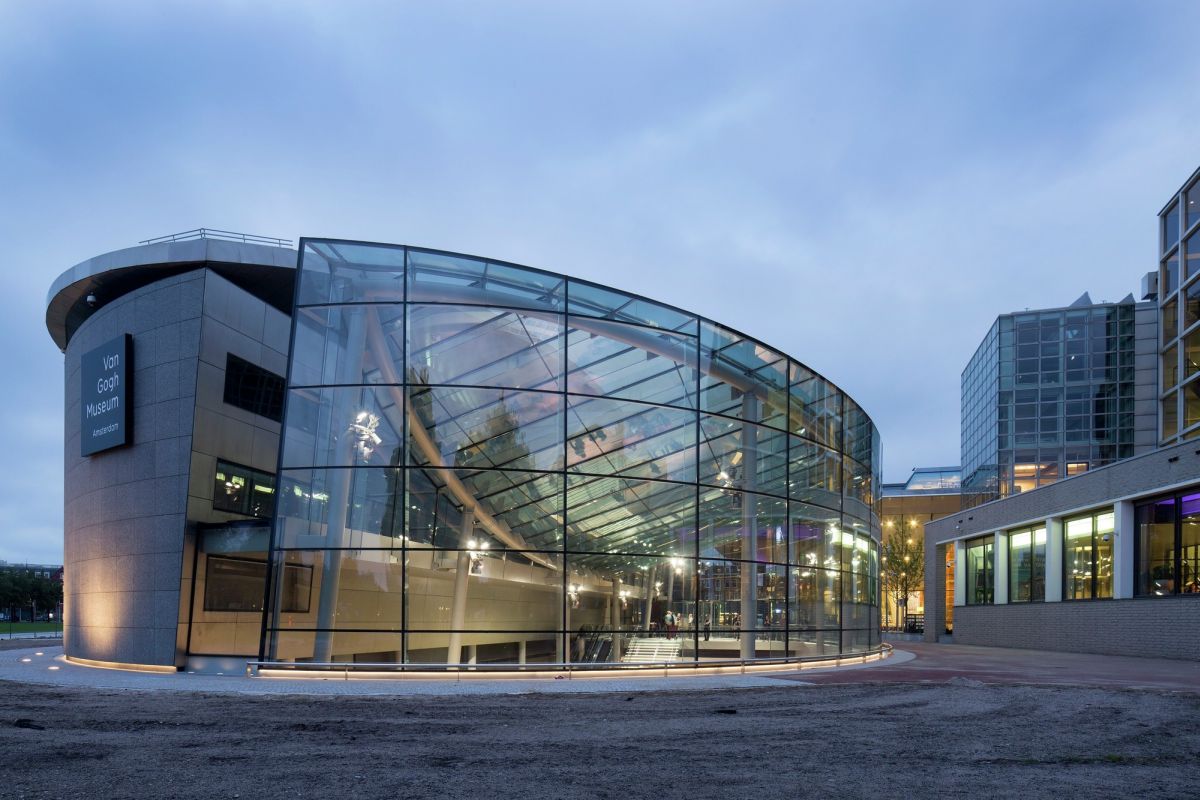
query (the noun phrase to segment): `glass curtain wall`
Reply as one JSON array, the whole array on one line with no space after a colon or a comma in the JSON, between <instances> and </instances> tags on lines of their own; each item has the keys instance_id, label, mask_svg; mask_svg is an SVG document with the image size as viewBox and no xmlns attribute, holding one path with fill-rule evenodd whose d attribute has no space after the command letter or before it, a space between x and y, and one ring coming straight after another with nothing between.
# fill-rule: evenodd
<instances>
[{"instance_id":1,"label":"glass curtain wall","mask_svg":"<svg viewBox=\"0 0 1200 800\"><path fill-rule=\"evenodd\" d=\"M878 532L879 438L870 419L832 384L779 352L714 323L643 298L545 272L463 256L396 246L307 240L301 249L263 655L282 661L413 663L620 663L818 655L865 651L878 646ZM282 601L282 576L290 566L309 569L313 601L304 612Z\"/></svg>"}]
</instances>

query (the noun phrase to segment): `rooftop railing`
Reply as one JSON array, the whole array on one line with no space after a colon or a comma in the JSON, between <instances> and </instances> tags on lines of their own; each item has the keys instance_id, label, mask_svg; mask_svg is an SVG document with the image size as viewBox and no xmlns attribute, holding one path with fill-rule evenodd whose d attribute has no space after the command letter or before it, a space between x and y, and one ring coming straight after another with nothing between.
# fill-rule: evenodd
<instances>
[{"instance_id":1,"label":"rooftop railing","mask_svg":"<svg viewBox=\"0 0 1200 800\"><path fill-rule=\"evenodd\" d=\"M199 239L212 239L257 244L287 248L292 248L292 240L209 228L199 228L182 232L140 241L143 245Z\"/></svg>"}]
</instances>

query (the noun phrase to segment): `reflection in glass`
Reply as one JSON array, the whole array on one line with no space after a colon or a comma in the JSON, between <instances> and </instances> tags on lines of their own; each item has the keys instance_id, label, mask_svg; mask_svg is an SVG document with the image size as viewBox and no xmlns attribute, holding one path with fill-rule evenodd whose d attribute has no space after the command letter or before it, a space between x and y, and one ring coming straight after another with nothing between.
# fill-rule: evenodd
<instances>
[{"instance_id":1,"label":"reflection in glass","mask_svg":"<svg viewBox=\"0 0 1200 800\"><path fill-rule=\"evenodd\" d=\"M762 343L674 308L628 293L488 259L402 247L307 240L302 254L272 547L267 656L296 662L452 664L620 664L829 655L877 647L879 437L866 413L825 379ZM296 575L303 575L307 603L298 602Z\"/></svg>"}]
</instances>

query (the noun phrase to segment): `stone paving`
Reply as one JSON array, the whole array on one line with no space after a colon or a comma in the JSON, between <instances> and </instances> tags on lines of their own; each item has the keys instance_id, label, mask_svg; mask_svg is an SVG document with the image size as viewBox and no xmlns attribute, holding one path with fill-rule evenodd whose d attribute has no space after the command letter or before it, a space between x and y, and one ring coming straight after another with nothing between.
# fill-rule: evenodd
<instances>
[{"instance_id":1,"label":"stone paving","mask_svg":"<svg viewBox=\"0 0 1200 800\"><path fill-rule=\"evenodd\" d=\"M1200 662L906 642L897 646L890 658L866 664L742 674L707 675L613 674L551 678L510 678L499 676L407 677L379 680L337 677L296 679L177 673L167 674L95 668L65 661L61 647L48 643L40 647L0 652L0 680L62 687L151 690L262 695L291 694L320 695L455 695L716 690L808 685L883 683L1077 686L1084 687L1150 689L1200 693Z\"/></svg>"}]
</instances>

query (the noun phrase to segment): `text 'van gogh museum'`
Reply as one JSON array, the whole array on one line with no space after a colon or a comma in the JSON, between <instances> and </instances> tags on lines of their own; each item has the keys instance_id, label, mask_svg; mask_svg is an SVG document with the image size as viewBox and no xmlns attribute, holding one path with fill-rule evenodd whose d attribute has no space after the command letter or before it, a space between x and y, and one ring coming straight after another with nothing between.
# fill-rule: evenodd
<instances>
[{"instance_id":1,"label":"text 'van gogh museum'","mask_svg":"<svg viewBox=\"0 0 1200 800\"><path fill-rule=\"evenodd\" d=\"M298 669L354 664L384 669L539 665L545 669L685 666L879 653L879 437L869 416L834 384L789 355L721 324L639 295L538 269L415 247L315 239L288 242L202 230L95 257L60 275L49 293L46 326L65 355L65 654L81 663L215 671L253 660Z\"/></svg>"}]
</instances>

